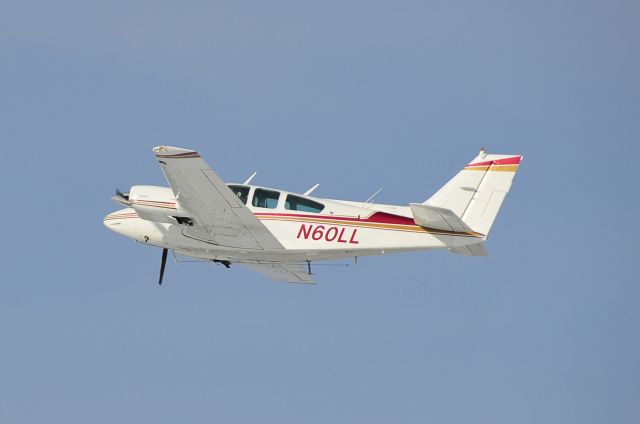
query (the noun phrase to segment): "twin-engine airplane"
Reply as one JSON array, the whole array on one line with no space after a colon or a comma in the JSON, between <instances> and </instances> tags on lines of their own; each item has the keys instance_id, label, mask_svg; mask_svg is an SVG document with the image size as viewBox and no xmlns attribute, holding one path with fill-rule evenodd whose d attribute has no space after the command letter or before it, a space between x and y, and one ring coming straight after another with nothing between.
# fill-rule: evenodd
<instances>
[{"instance_id":1,"label":"twin-engine airplane","mask_svg":"<svg viewBox=\"0 0 640 424\"><path fill-rule=\"evenodd\" d=\"M523 156L486 154L484 150L446 184L425 202L400 206L319 198L310 196L318 184L302 194L251 185L252 176L242 184L225 184L196 151L161 145L153 150L171 188L135 185L127 193L117 192L113 200L128 207L105 216L104 223L109 229L142 243L163 248L159 282L162 282L168 251L173 250L174 254L220 263L229 268L231 264L241 264L276 280L298 283L312 283L311 262L401 252L444 248L454 253L471 256L487 256L484 243L518 169Z\"/></svg>"}]
</instances>

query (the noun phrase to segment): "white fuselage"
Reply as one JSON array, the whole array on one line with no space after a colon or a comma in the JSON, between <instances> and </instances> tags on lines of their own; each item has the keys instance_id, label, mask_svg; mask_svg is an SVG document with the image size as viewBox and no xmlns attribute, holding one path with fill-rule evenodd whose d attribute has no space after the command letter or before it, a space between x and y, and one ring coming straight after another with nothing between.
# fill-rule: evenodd
<instances>
[{"instance_id":1,"label":"white fuselage","mask_svg":"<svg viewBox=\"0 0 640 424\"><path fill-rule=\"evenodd\" d=\"M105 225L113 231L142 243L174 250L178 254L198 258L235 262L270 261L312 261L441 248L453 248L482 242L483 238L473 235L425 228L416 224L409 207L325 199L291 193L281 190L263 189L279 193L279 198L265 207L255 206L254 193L262 187L229 184L229 186L248 188L246 206L258 218L283 246L285 250L265 250L251 249L225 243L224 228L215 228L215 234L200 231L175 218L182 216L179 203L170 188L156 187L146 187L145 195L136 197L134 191L130 201L130 207L111 213L104 218ZM323 205L321 212L305 210L292 210L289 194Z\"/></svg>"}]
</instances>

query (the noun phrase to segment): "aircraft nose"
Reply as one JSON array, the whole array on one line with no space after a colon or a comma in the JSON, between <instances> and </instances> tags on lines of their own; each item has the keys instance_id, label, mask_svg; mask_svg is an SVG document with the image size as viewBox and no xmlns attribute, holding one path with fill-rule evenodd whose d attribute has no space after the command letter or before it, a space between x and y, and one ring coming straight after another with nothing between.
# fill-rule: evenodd
<instances>
[{"instance_id":1,"label":"aircraft nose","mask_svg":"<svg viewBox=\"0 0 640 424\"><path fill-rule=\"evenodd\" d=\"M112 229L112 228L116 223L117 225L116 219L114 215L117 213L113 212L106 215L103 219L103 223L107 228Z\"/></svg>"},{"instance_id":2,"label":"aircraft nose","mask_svg":"<svg viewBox=\"0 0 640 424\"><path fill-rule=\"evenodd\" d=\"M108 229L118 233L121 231L118 231L122 224L121 220L116 212L114 212L107 215L103 218L103 223Z\"/></svg>"},{"instance_id":3,"label":"aircraft nose","mask_svg":"<svg viewBox=\"0 0 640 424\"><path fill-rule=\"evenodd\" d=\"M113 212L105 216L103 220L103 224L109 229L117 233L126 235L128 231L126 228L127 227L126 223L133 218L137 218L137 215L133 209L129 208Z\"/></svg>"}]
</instances>

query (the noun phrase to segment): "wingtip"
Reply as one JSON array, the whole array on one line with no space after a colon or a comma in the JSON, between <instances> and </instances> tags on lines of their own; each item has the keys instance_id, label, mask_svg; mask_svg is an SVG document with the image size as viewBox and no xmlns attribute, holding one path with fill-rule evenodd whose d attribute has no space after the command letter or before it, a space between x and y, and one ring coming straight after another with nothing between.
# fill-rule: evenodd
<instances>
[{"instance_id":1,"label":"wingtip","mask_svg":"<svg viewBox=\"0 0 640 424\"><path fill-rule=\"evenodd\" d=\"M194 150L181 148L172 146L157 146L152 149L154 153L157 157L170 158L187 158L200 157L198 153Z\"/></svg>"}]
</instances>

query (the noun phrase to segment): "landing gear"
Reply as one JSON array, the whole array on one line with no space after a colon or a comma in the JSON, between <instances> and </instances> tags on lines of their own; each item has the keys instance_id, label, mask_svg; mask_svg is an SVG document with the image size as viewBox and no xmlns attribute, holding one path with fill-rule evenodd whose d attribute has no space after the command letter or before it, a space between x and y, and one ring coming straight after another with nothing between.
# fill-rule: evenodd
<instances>
[{"instance_id":1,"label":"landing gear","mask_svg":"<svg viewBox=\"0 0 640 424\"><path fill-rule=\"evenodd\" d=\"M212 259L212 262L217 263L219 263L225 266L227 269L230 268L231 264L231 262L227 260L220 260Z\"/></svg>"}]
</instances>

